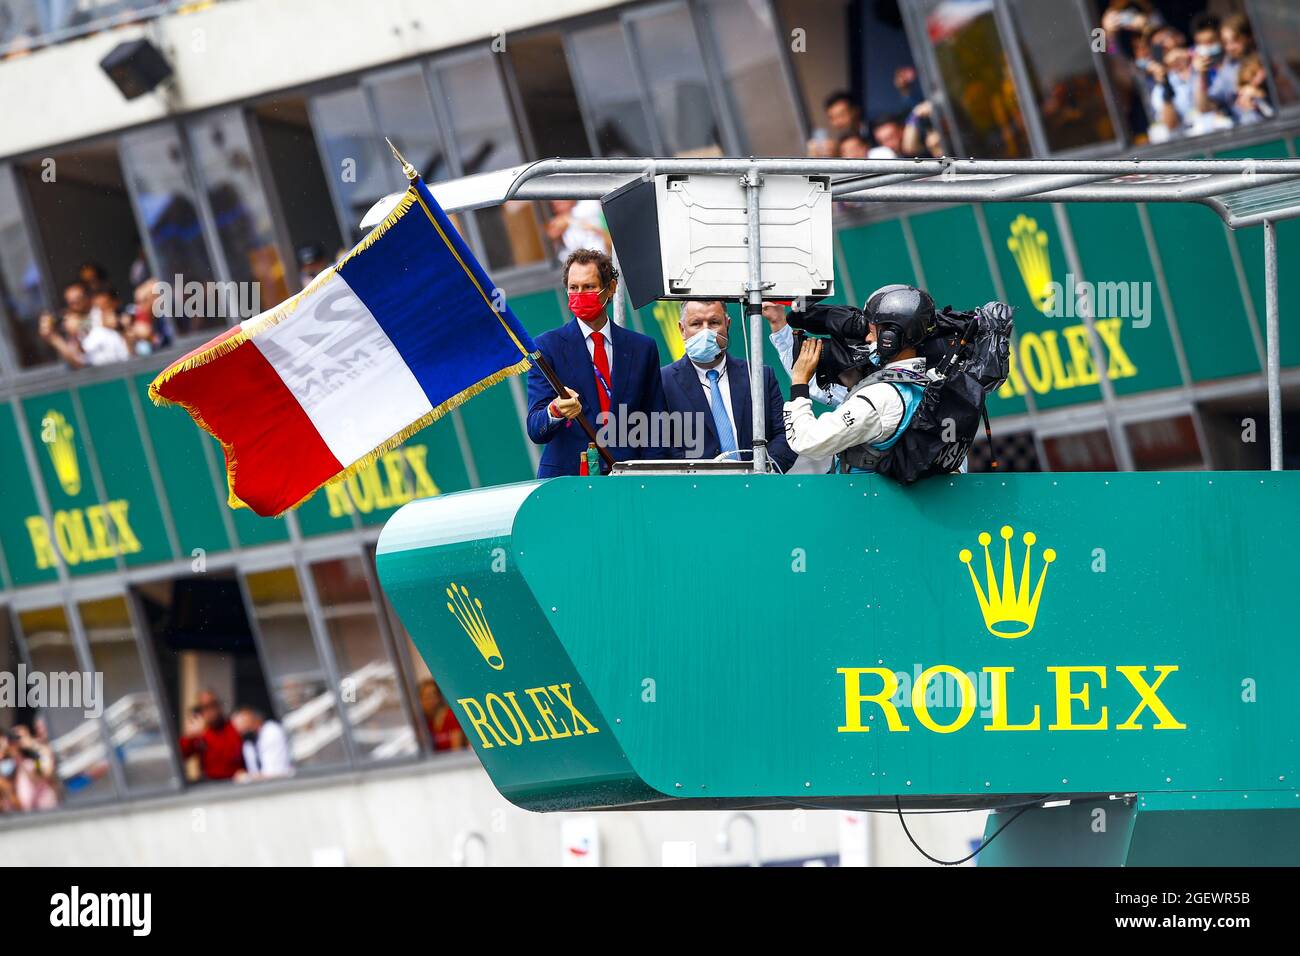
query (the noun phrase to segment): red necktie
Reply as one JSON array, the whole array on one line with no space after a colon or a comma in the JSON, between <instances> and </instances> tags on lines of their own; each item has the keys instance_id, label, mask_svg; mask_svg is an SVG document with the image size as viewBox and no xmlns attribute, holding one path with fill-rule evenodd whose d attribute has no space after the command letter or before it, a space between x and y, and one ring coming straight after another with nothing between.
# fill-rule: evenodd
<instances>
[{"instance_id":1,"label":"red necktie","mask_svg":"<svg viewBox=\"0 0 1300 956\"><path fill-rule=\"evenodd\" d=\"M610 396L608 388L612 388L612 383L608 358L604 345L604 336L599 332L593 331L590 336L593 346L593 361L597 374L597 390L602 413L610 411Z\"/></svg>"}]
</instances>

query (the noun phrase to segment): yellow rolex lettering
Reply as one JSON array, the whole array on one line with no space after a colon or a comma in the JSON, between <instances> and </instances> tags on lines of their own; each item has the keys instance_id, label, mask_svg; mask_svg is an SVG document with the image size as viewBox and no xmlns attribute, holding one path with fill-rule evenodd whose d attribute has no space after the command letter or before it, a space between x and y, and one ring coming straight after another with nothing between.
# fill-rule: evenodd
<instances>
[{"instance_id":1,"label":"yellow rolex lettering","mask_svg":"<svg viewBox=\"0 0 1300 956\"><path fill-rule=\"evenodd\" d=\"M546 726L551 739L561 739L572 736L572 732L562 717L556 717L552 710L549 693L545 687L528 688L524 691L532 700L537 711ZM561 734L556 728L555 720L565 731Z\"/></svg>"},{"instance_id":2,"label":"yellow rolex lettering","mask_svg":"<svg viewBox=\"0 0 1300 956\"><path fill-rule=\"evenodd\" d=\"M523 741L523 733L513 713L510 708L501 697L494 693L489 693L485 698L487 712L496 728L511 744L520 745ZM513 734L507 731L498 713L499 709L509 721L513 729Z\"/></svg>"},{"instance_id":3,"label":"yellow rolex lettering","mask_svg":"<svg viewBox=\"0 0 1300 956\"><path fill-rule=\"evenodd\" d=\"M1153 729L1186 729L1187 725L1177 721L1167 707L1156 694L1168 675L1178 670L1177 665L1156 665L1155 670L1158 676L1153 684L1148 684L1145 678L1141 676L1147 668L1128 665L1121 666L1117 665L1115 669L1125 676L1139 694L1141 699L1137 707L1124 723L1117 725L1117 730L1142 729L1142 725L1136 723L1136 719L1144 709L1150 709L1157 719Z\"/></svg>"},{"instance_id":4,"label":"yellow rolex lettering","mask_svg":"<svg viewBox=\"0 0 1300 956\"><path fill-rule=\"evenodd\" d=\"M482 706L475 698L467 697L457 701L473 727L478 732L482 746L486 749L491 749L494 745L489 742L484 732L485 728L494 738L497 746L504 746L505 742L492 725Z\"/></svg>"},{"instance_id":5,"label":"yellow rolex lettering","mask_svg":"<svg viewBox=\"0 0 1300 956\"><path fill-rule=\"evenodd\" d=\"M380 472L376 464L373 463L361 471L360 476L362 482L368 489L373 503L373 507L377 509L384 509L390 507L394 504L392 497L386 492Z\"/></svg>"},{"instance_id":6,"label":"yellow rolex lettering","mask_svg":"<svg viewBox=\"0 0 1300 956\"><path fill-rule=\"evenodd\" d=\"M933 732L945 734L957 731L967 724L974 713L976 697L976 692L973 684L968 675L952 665L936 665L923 671L912 688L912 707L920 723ZM926 689L932 679L941 674L947 675L957 682L960 693L960 708L958 716L952 723L945 725L940 724L933 719L929 712L926 697Z\"/></svg>"},{"instance_id":7,"label":"yellow rolex lettering","mask_svg":"<svg viewBox=\"0 0 1300 956\"><path fill-rule=\"evenodd\" d=\"M1026 392L1026 386L1019 370L1016 349L1012 348L1008 355L1008 378L998 390L999 397L1006 399L1016 396L1023 396Z\"/></svg>"},{"instance_id":8,"label":"yellow rolex lettering","mask_svg":"<svg viewBox=\"0 0 1300 956\"><path fill-rule=\"evenodd\" d=\"M1026 333L1021 337L1020 346L1021 366L1025 379L1035 393L1044 394L1051 390L1050 370L1046 353L1041 338L1033 333Z\"/></svg>"},{"instance_id":9,"label":"yellow rolex lettering","mask_svg":"<svg viewBox=\"0 0 1300 956\"><path fill-rule=\"evenodd\" d=\"M402 467L403 457L400 451L393 451L384 455L381 459L385 475L390 492L390 497L393 504L403 504L411 500L413 496L410 490Z\"/></svg>"},{"instance_id":10,"label":"yellow rolex lettering","mask_svg":"<svg viewBox=\"0 0 1300 956\"><path fill-rule=\"evenodd\" d=\"M346 478L345 483L357 510L364 514L370 513L374 507L371 486L363 480L369 469L364 469Z\"/></svg>"},{"instance_id":11,"label":"yellow rolex lettering","mask_svg":"<svg viewBox=\"0 0 1300 956\"><path fill-rule=\"evenodd\" d=\"M526 733L530 742L535 742L548 739L547 733L535 733L533 728L516 699L516 693L512 691L504 693L504 697L507 699L517 715Z\"/></svg>"},{"instance_id":12,"label":"yellow rolex lettering","mask_svg":"<svg viewBox=\"0 0 1300 956\"><path fill-rule=\"evenodd\" d=\"M75 566L83 560L88 546L80 509L72 509L65 511L59 511L54 513L54 537L60 552L68 565Z\"/></svg>"},{"instance_id":13,"label":"yellow rolex lettering","mask_svg":"<svg viewBox=\"0 0 1300 956\"><path fill-rule=\"evenodd\" d=\"M1071 361L1076 385L1080 386L1094 384L1099 380L1092 358L1087 329L1083 324L1065 328L1062 332L1065 338Z\"/></svg>"},{"instance_id":14,"label":"yellow rolex lettering","mask_svg":"<svg viewBox=\"0 0 1300 956\"><path fill-rule=\"evenodd\" d=\"M85 508L85 517L90 529L91 547L86 556L87 561L113 557L115 553L113 545L109 538L108 527L104 510L100 505L93 505Z\"/></svg>"},{"instance_id":15,"label":"yellow rolex lettering","mask_svg":"<svg viewBox=\"0 0 1300 956\"><path fill-rule=\"evenodd\" d=\"M1043 332L1041 336L1044 347L1049 357L1052 373L1053 389L1066 389L1075 387L1078 383L1066 368L1063 362L1060 343L1057 338L1057 332L1048 330Z\"/></svg>"},{"instance_id":16,"label":"yellow rolex lettering","mask_svg":"<svg viewBox=\"0 0 1300 956\"><path fill-rule=\"evenodd\" d=\"M349 496L345 482L338 482L325 487L329 509L330 517L337 518L352 514L353 510L352 500Z\"/></svg>"},{"instance_id":17,"label":"yellow rolex lettering","mask_svg":"<svg viewBox=\"0 0 1300 956\"><path fill-rule=\"evenodd\" d=\"M1023 731L1038 730L1040 726L1040 707L1036 703L1033 707L1033 715L1031 723L1015 725L1009 723L1007 703L1007 676L1015 671L1013 667L984 667L983 671L990 675L991 692L991 723L983 729L987 731Z\"/></svg>"},{"instance_id":18,"label":"yellow rolex lettering","mask_svg":"<svg viewBox=\"0 0 1300 956\"><path fill-rule=\"evenodd\" d=\"M1073 701L1078 700L1086 712L1090 707L1089 699L1091 685L1085 680L1081 689L1075 692L1072 686L1072 675L1076 673L1085 674L1096 674L1101 690L1106 689L1106 669L1102 666L1065 666L1061 667L1047 667L1048 671L1056 675L1056 722L1048 727L1049 731L1058 730L1107 730L1107 707L1103 705L1100 709L1100 719L1095 724L1074 724L1073 719Z\"/></svg>"},{"instance_id":19,"label":"yellow rolex lettering","mask_svg":"<svg viewBox=\"0 0 1300 956\"><path fill-rule=\"evenodd\" d=\"M865 668L837 668L837 672L844 675L845 722L843 726L837 728L838 732L869 732L870 727L864 724L862 718L862 705L868 702L876 704L884 712L890 732L906 732L910 728L903 724L892 699L898 687L898 678L891 669L869 667ZM882 689L875 694L863 694L861 690L861 679L864 674L876 675L881 679Z\"/></svg>"},{"instance_id":20,"label":"yellow rolex lettering","mask_svg":"<svg viewBox=\"0 0 1300 956\"><path fill-rule=\"evenodd\" d=\"M414 445L402 448L407 463L414 477L414 497L419 498L436 496L441 492L426 468L427 447L422 445Z\"/></svg>"},{"instance_id":21,"label":"yellow rolex lettering","mask_svg":"<svg viewBox=\"0 0 1300 956\"><path fill-rule=\"evenodd\" d=\"M572 700L571 686L569 683L548 685L548 690L556 696L566 705L573 719L573 736L580 736L585 732L578 727L579 722L586 727L585 733L591 734L598 733L598 729L587 720L575 706Z\"/></svg>"},{"instance_id":22,"label":"yellow rolex lettering","mask_svg":"<svg viewBox=\"0 0 1300 956\"><path fill-rule=\"evenodd\" d=\"M1123 320L1116 318L1111 318L1095 322L1097 331L1109 354L1108 374L1111 379L1131 377L1137 374L1137 370L1120 343L1120 336Z\"/></svg>"},{"instance_id":23,"label":"yellow rolex lettering","mask_svg":"<svg viewBox=\"0 0 1300 956\"><path fill-rule=\"evenodd\" d=\"M26 517L25 522L32 544L34 560L37 568L42 570L52 567L58 563L50 533L50 529L42 516L38 515Z\"/></svg>"},{"instance_id":24,"label":"yellow rolex lettering","mask_svg":"<svg viewBox=\"0 0 1300 956\"><path fill-rule=\"evenodd\" d=\"M118 499L107 503L107 510L112 521L117 540L119 553L128 554L136 553L142 550L142 546L132 530L128 520L129 503L125 500Z\"/></svg>"}]
</instances>

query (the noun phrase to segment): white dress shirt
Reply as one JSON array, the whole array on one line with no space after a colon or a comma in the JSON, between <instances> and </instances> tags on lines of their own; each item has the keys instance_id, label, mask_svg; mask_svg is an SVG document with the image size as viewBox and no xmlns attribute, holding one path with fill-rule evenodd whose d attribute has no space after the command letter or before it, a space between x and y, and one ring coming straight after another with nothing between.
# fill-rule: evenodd
<instances>
[{"instance_id":1,"label":"white dress shirt","mask_svg":"<svg viewBox=\"0 0 1300 956\"><path fill-rule=\"evenodd\" d=\"M246 740L242 748L246 768L249 772L262 777L281 776L291 774L293 770L289 744L286 733L278 722L268 719L263 722L255 742Z\"/></svg>"},{"instance_id":2,"label":"white dress shirt","mask_svg":"<svg viewBox=\"0 0 1300 956\"><path fill-rule=\"evenodd\" d=\"M607 383L611 390L611 413L613 412L612 391L614 355L611 330L615 323L609 318L599 330L595 330L584 321L578 318L577 323L583 334L589 356L593 364L593 376L595 376L594 362L595 345L591 337L594 331L599 331L603 337L603 343L608 364L610 381ZM556 416L551 412L551 405L547 405L548 420L552 423L558 423L565 419ZM597 378L597 388L601 387Z\"/></svg>"}]
</instances>

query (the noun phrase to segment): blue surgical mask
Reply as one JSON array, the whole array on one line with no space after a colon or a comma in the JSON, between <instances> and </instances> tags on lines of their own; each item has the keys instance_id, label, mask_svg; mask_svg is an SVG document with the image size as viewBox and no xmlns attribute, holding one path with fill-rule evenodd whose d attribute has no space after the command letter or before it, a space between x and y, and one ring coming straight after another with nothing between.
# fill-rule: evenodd
<instances>
[{"instance_id":1,"label":"blue surgical mask","mask_svg":"<svg viewBox=\"0 0 1300 956\"><path fill-rule=\"evenodd\" d=\"M11 758L0 759L0 777L9 777L14 774L16 767L16 761Z\"/></svg>"},{"instance_id":2,"label":"blue surgical mask","mask_svg":"<svg viewBox=\"0 0 1300 956\"><path fill-rule=\"evenodd\" d=\"M868 353L870 358L873 363L879 365L879 360L876 342L872 341L867 343Z\"/></svg>"},{"instance_id":3,"label":"blue surgical mask","mask_svg":"<svg viewBox=\"0 0 1300 956\"><path fill-rule=\"evenodd\" d=\"M1195 53L1199 55L1211 58L1216 58L1222 54L1223 50L1221 44L1202 44L1194 46Z\"/></svg>"},{"instance_id":4,"label":"blue surgical mask","mask_svg":"<svg viewBox=\"0 0 1300 956\"><path fill-rule=\"evenodd\" d=\"M712 329L703 329L690 337L685 343L686 353L692 361L703 363L710 362L717 357L721 350L717 340L717 333Z\"/></svg>"}]
</instances>

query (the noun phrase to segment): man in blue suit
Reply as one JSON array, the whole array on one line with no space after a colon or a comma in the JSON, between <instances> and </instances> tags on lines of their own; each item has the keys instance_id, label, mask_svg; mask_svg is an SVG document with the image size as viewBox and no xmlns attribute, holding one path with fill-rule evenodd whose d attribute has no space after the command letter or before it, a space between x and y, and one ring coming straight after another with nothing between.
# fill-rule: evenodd
<instances>
[{"instance_id":1,"label":"man in blue suit","mask_svg":"<svg viewBox=\"0 0 1300 956\"><path fill-rule=\"evenodd\" d=\"M725 452L747 452L728 456L740 460L749 460L753 445L753 417L748 363L727 353L729 317L721 300L689 300L682 303L679 326L687 353L680 359L662 369L664 391L670 411L696 415L703 420L705 428L702 450L696 457L709 460ZM787 444L782 414L784 400L772 368L764 366L767 451L783 472L789 469L797 457ZM677 457L692 457L678 451Z\"/></svg>"},{"instance_id":2,"label":"man in blue suit","mask_svg":"<svg viewBox=\"0 0 1300 956\"><path fill-rule=\"evenodd\" d=\"M613 436L656 434L649 423L661 417L665 407L658 349L653 339L609 321L608 308L618 280L610 257L601 251L581 249L571 254L564 265L564 282L574 320L539 336L535 341L569 394L559 397L538 369L529 370L527 431L531 441L545 446L538 469L538 478L579 474L579 461L590 440L575 420L584 413L599 432ZM643 443L642 447L608 447L615 460L664 458L662 449ZM628 425L645 415L638 430Z\"/></svg>"}]
</instances>

